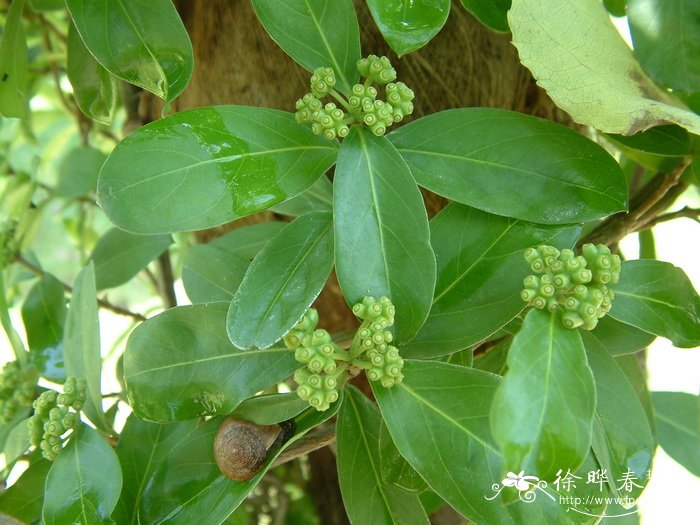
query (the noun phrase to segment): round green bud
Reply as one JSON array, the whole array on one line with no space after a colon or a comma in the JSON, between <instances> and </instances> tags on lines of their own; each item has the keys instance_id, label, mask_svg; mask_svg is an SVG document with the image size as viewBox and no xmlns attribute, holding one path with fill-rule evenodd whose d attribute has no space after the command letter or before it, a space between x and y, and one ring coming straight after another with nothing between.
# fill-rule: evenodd
<instances>
[{"instance_id":1,"label":"round green bud","mask_svg":"<svg viewBox=\"0 0 700 525\"><path fill-rule=\"evenodd\" d=\"M554 275L552 279L552 284L558 289L562 289L567 288L571 284L571 280L569 275L565 273L559 273Z\"/></svg>"},{"instance_id":2,"label":"round green bud","mask_svg":"<svg viewBox=\"0 0 700 525\"><path fill-rule=\"evenodd\" d=\"M533 306L538 309L545 309L547 305L547 301L545 297L537 296L532 302L532 306Z\"/></svg>"},{"instance_id":3,"label":"round green bud","mask_svg":"<svg viewBox=\"0 0 700 525\"><path fill-rule=\"evenodd\" d=\"M562 316L562 323L566 328L570 329L574 329L584 324L584 322L580 315L575 312L565 312Z\"/></svg>"}]
</instances>

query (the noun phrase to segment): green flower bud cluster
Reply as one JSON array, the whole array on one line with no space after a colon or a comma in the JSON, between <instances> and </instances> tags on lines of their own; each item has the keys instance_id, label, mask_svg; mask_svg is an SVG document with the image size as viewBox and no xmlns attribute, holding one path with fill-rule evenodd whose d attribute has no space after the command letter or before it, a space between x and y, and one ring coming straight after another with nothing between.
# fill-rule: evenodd
<instances>
[{"instance_id":1,"label":"green flower bud cluster","mask_svg":"<svg viewBox=\"0 0 700 525\"><path fill-rule=\"evenodd\" d=\"M387 297L382 297L378 300L372 297L365 297L362 302L353 306L353 313L364 321L357 333L359 341L359 347L364 351L364 359L353 361L355 365L365 369L368 378L372 381L379 381L384 387L389 388L403 380L403 360L400 356L397 348L389 344L393 341L393 334L388 330L394 323L395 308Z\"/></svg>"},{"instance_id":2,"label":"green flower bud cluster","mask_svg":"<svg viewBox=\"0 0 700 525\"><path fill-rule=\"evenodd\" d=\"M296 371L293 377L298 384L297 393L300 398L307 401L315 408L320 411L325 410L339 398L338 385L338 377L345 369L339 370L336 361L336 357L343 357L343 350L333 342L329 333L325 330L316 328L318 321L318 312L311 307L298 323L283 339L287 347L295 350L295 360L307 366Z\"/></svg>"},{"instance_id":3,"label":"green flower bud cluster","mask_svg":"<svg viewBox=\"0 0 700 525\"><path fill-rule=\"evenodd\" d=\"M522 299L538 309L546 309L552 312L560 311L562 324L569 329L580 328L587 330L593 330L599 321L610 309L615 294L607 286L619 282L621 263L619 255L613 255L605 245L586 244L582 248L582 255L576 255L569 249L559 250L551 246L544 245L526 250L524 255L532 270L540 275L528 275L523 282L524 288L521 294Z\"/></svg>"},{"instance_id":4,"label":"green flower bud cluster","mask_svg":"<svg viewBox=\"0 0 700 525\"><path fill-rule=\"evenodd\" d=\"M349 126L354 122L366 125L377 136L384 135L389 127L413 112L413 91L401 82L393 82L396 78L396 72L387 58L371 55L358 61L358 70L367 81L352 86L351 94L347 100L334 89L336 82L335 72L329 67L320 67L313 71L310 83L310 92L297 101L295 117L300 124L310 124L314 133L332 140L338 137L345 137L349 132ZM385 85L386 100L378 99L379 93L372 83ZM334 102L324 104L322 99L327 96L333 97L343 108L338 107Z\"/></svg>"},{"instance_id":5,"label":"green flower bud cluster","mask_svg":"<svg viewBox=\"0 0 700 525\"><path fill-rule=\"evenodd\" d=\"M27 368L22 368L17 361L11 361L4 366L0 375L0 422L7 423L11 421L20 410L31 405L34 398L35 389L37 382L37 377L33 369Z\"/></svg>"},{"instance_id":6,"label":"green flower bud cluster","mask_svg":"<svg viewBox=\"0 0 700 525\"><path fill-rule=\"evenodd\" d=\"M297 392L300 398L306 400L319 411L325 410L339 398L339 389L348 377L348 369L352 366L365 370L370 381L379 381L384 386L388 388L402 381L403 360L400 356L397 348L390 344L393 340L393 334L389 329L394 323L395 309L388 297L383 297L378 300L371 297L365 297L363 301L353 307L354 314L363 321L354 338L350 350L345 350L336 344L326 330L317 328L319 314L311 307L283 339L286 346L295 351L295 359L306 366L295 371L294 378L298 385Z\"/></svg>"},{"instance_id":7,"label":"green flower bud cluster","mask_svg":"<svg viewBox=\"0 0 700 525\"><path fill-rule=\"evenodd\" d=\"M44 391L34 402L34 414L29 420L29 431L31 444L40 448L44 457L49 460L54 460L62 448L65 433L75 428L80 419L79 414L87 396L85 380L69 377L64 384L62 395L53 390Z\"/></svg>"}]
</instances>

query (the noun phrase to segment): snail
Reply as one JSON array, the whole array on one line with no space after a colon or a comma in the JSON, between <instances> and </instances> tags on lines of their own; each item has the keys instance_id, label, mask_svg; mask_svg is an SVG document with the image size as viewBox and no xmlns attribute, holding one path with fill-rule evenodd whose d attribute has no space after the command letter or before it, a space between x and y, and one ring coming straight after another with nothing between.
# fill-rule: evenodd
<instances>
[{"instance_id":1,"label":"snail","mask_svg":"<svg viewBox=\"0 0 700 525\"><path fill-rule=\"evenodd\" d=\"M260 425L230 416L223 421L220 426L214 442L214 456L220 471L230 479L238 481L246 481L254 477L260 470L270 451L276 450L284 444L294 431L294 422L290 421L272 425Z\"/></svg>"}]
</instances>

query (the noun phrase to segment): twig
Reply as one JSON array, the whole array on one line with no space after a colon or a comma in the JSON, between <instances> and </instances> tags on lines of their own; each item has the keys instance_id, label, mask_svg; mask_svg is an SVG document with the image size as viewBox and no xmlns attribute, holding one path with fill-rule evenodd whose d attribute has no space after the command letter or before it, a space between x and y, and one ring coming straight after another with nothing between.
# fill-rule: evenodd
<instances>
[{"instance_id":1,"label":"twig","mask_svg":"<svg viewBox=\"0 0 700 525\"><path fill-rule=\"evenodd\" d=\"M687 207L677 211L658 216L642 225L643 226L636 231L645 231L655 226L660 223L665 222L679 218L690 218L697 221L700 220L700 209Z\"/></svg>"},{"instance_id":2,"label":"twig","mask_svg":"<svg viewBox=\"0 0 700 525\"><path fill-rule=\"evenodd\" d=\"M161 295L166 308L177 306L177 301L174 286L174 278L169 254L167 250L159 256L158 261L160 271L161 283Z\"/></svg>"},{"instance_id":3,"label":"twig","mask_svg":"<svg viewBox=\"0 0 700 525\"><path fill-rule=\"evenodd\" d=\"M669 174L659 173L640 190L632 200L629 213L616 214L605 221L578 242L579 247L586 243L598 243L609 245L618 242L628 234L635 231L652 220L674 201L667 199L668 194L676 195L675 189L683 190L685 185L679 185L679 179L690 163L692 159L688 157L683 159Z\"/></svg>"},{"instance_id":4,"label":"twig","mask_svg":"<svg viewBox=\"0 0 700 525\"><path fill-rule=\"evenodd\" d=\"M288 462L314 451L322 448L334 443L336 438L334 426L330 426L319 429L304 436L294 443L278 457L273 464L272 468Z\"/></svg>"},{"instance_id":5,"label":"twig","mask_svg":"<svg viewBox=\"0 0 700 525\"><path fill-rule=\"evenodd\" d=\"M97 300L97 304L102 308L124 316L130 317L138 321L144 321L148 319L143 315L118 306L98 297ZM15 259L16 262L42 278L47 273L44 271L25 259L19 254ZM61 282L62 287L67 293L72 294L74 289L68 284Z\"/></svg>"}]
</instances>

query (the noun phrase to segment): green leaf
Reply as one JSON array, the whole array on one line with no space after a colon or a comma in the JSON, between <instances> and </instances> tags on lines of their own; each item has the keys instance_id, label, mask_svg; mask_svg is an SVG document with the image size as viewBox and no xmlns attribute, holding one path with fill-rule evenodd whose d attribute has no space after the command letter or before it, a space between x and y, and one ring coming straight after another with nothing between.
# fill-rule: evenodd
<instances>
[{"instance_id":1,"label":"green leaf","mask_svg":"<svg viewBox=\"0 0 700 525\"><path fill-rule=\"evenodd\" d=\"M73 95L78 106L85 115L97 121L107 124L111 123L116 107L119 93L116 78L98 62L86 47L73 23L71 23L68 32L67 65L67 75L73 89Z\"/></svg>"},{"instance_id":2,"label":"green leaf","mask_svg":"<svg viewBox=\"0 0 700 525\"><path fill-rule=\"evenodd\" d=\"M82 424L73 434L67 446L63 449L54 462L46 480L45 497L42 514L45 525L62 525L70 523L102 523L108 521L117 503L122 487L122 473L117 455L104 437L88 426Z\"/></svg>"},{"instance_id":3,"label":"green leaf","mask_svg":"<svg viewBox=\"0 0 700 525\"><path fill-rule=\"evenodd\" d=\"M499 485L505 466L490 431L489 414L495 391L501 381L498 376L478 370L436 362L407 360L403 370L405 381L389 389L377 387L374 392L391 435L400 452L427 482L429 486L459 512L475 523L486 523L493 525L544 523L560 525L583 523L593 524L603 512L604 503L585 504L587 495L604 496L608 491L599 492L581 484L570 492L556 492L553 483L541 491L536 489L534 501L528 503L518 500L516 489ZM585 471L596 469L597 465L590 457L576 475L585 476ZM582 503L575 505L561 504L560 499L568 496L581 497ZM515 501L505 506L506 496L515 492Z\"/></svg>"},{"instance_id":4,"label":"green leaf","mask_svg":"<svg viewBox=\"0 0 700 525\"><path fill-rule=\"evenodd\" d=\"M329 178L323 175L306 191L287 201L269 208L275 213L296 216L300 216L308 213L322 211L332 211L333 197L333 187Z\"/></svg>"},{"instance_id":5,"label":"green leaf","mask_svg":"<svg viewBox=\"0 0 700 525\"><path fill-rule=\"evenodd\" d=\"M344 505L351 522L375 525L405 523L420 525L429 523L419 499L413 495L385 483L381 475L379 435L382 420L378 408L355 388L348 386L346 390L345 400L340 408L336 425L338 474Z\"/></svg>"},{"instance_id":6,"label":"green leaf","mask_svg":"<svg viewBox=\"0 0 700 525\"><path fill-rule=\"evenodd\" d=\"M358 80L357 62L360 58L360 45L358 24L352 0L288 0L281 2L274 0L253 0L252 3L258 18L265 29L280 47L299 64L309 71L322 67L331 66L335 71L339 89L347 94Z\"/></svg>"},{"instance_id":7,"label":"green leaf","mask_svg":"<svg viewBox=\"0 0 700 525\"><path fill-rule=\"evenodd\" d=\"M50 461L39 457L32 462L29 467L13 485L0 493L0 513L11 516L24 523L39 523L45 494L44 488L47 475L52 465Z\"/></svg>"},{"instance_id":8,"label":"green leaf","mask_svg":"<svg viewBox=\"0 0 700 525\"><path fill-rule=\"evenodd\" d=\"M627 208L627 184L617 162L601 147L580 134L564 126L530 116L504 110L484 108L469 108L443 111L407 124L388 136L408 164L419 185L450 199L493 213L544 224L562 224L589 221Z\"/></svg>"},{"instance_id":9,"label":"green leaf","mask_svg":"<svg viewBox=\"0 0 700 525\"><path fill-rule=\"evenodd\" d=\"M630 136L606 134L606 137L613 142L638 151L659 156L670 157L680 157L691 154L691 144L690 137L687 131L678 126L672 125L658 126L643 132Z\"/></svg>"},{"instance_id":10,"label":"green leaf","mask_svg":"<svg viewBox=\"0 0 700 525\"><path fill-rule=\"evenodd\" d=\"M87 383L87 399L83 408L84 414L95 424L104 430L109 431L110 427L105 419L102 406L101 381L102 360L100 350L100 341L94 270L93 263L88 263L77 276L73 288L72 296L65 324L63 351L66 377L72 376L85 379Z\"/></svg>"},{"instance_id":11,"label":"green leaf","mask_svg":"<svg viewBox=\"0 0 700 525\"><path fill-rule=\"evenodd\" d=\"M143 494L146 489L146 482L160 463L167 460L167 456L171 449L179 443L191 438L198 430L201 425L196 419L164 425L149 423L138 418L135 414L131 414L127 420L120 436L116 451L123 473L124 484L114 517L117 523L130 524L137 524L139 507L150 502L143 502Z\"/></svg>"},{"instance_id":12,"label":"green leaf","mask_svg":"<svg viewBox=\"0 0 700 525\"><path fill-rule=\"evenodd\" d=\"M379 434L379 451L382 479L387 484L392 484L410 492L424 492L427 488L427 484L399 452L395 445L386 425L382 419Z\"/></svg>"},{"instance_id":13,"label":"green leaf","mask_svg":"<svg viewBox=\"0 0 700 525\"><path fill-rule=\"evenodd\" d=\"M343 398L322 413L310 408L295 418L296 428L295 433L280 449L268 452L268 458L258 474L247 482L230 481L220 473L213 457L213 441L222 418L212 418L178 441L168 441L156 458L152 472L143 484L144 490L139 509L139 523L178 525L190 525L201 522L202 516L206 516L206 523L221 523L239 506L256 486L280 454L312 428L319 425L334 416Z\"/></svg>"},{"instance_id":14,"label":"green leaf","mask_svg":"<svg viewBox=\"0 0 700 525\"><path fill-rule=\"evenodd\" d=\"M645 412L655 442L658 442L656 435L656 425L653 405L650 392L648 388L648 379L646 370L642 368L639 357L634 355L623 355L615 358L616 363L624 373L627 379L632 386Z\"/></svg>"},{"instance_id":15,"label":"green leaf","mask_svg":"<svg viewBox=\"0 0 700 525\"><path fill-rule=\"evenodd\" d=\"M647 76L614 26L602 2L573 0L513 0L508 17L513 36L512 40L519 52L521 61L530 70L540 86L544 88L557 106L568 112L575 122L593 127L603 132L629 135L662 124L676 123L692 133L700 133L700 117L682 106L677 99L660 88Z\"/></svg>"},{"instance_id":16,"label":"green leaf","mask_svg":"<svg viewBox=\"0 0 700 525\"><path fill-rule=\"evenodd\" d=\"M435 357L465 348L491 335L517 315L526 305L520 297L524 279L530 272L523 255L524 250L534 245L546 244L572 248L581 229L577 226L558 227L537 225L486 213L454 202L441 211L430 223L432 245L437 260L438 276L430 315L414 340L402 348L402 354L411 357Z\"/></svg>"},{"instance_id":17,"label":"green leaf","mask_svg":"<svg viewBox=\"0 0 700 525\"><path fill-rule=\"evenodd\" d=\"M700 476L700 398L695 395L679 392L651 392L654 407L659 443L666 453L696 476Z\"/></svg>"},{"instance_id":18,"label":"green leaf","mask_svg":"<svg viewBox=\"0 0 700 525\"><path fill-rule=\"evenodd\" d=\"M208 246L214 246L231 253L231 255L240 257L251 261L265 245L286 226L286 222L276 221L267 222L249 225L236 229L210 242Z\"/></svg>"},{"instance_id":19,"label":"green leaf","mask_svg":"<svg viewBox=\"0 0 700 525\"><path fill-rule=\"evenodd\" d=\"M659 83L672 89L692 93L700 91L700 4L683 0L629 0L627 8L628 21L635 55L646 72Z\"/></svg>"},{"instance_id":20,"label":"green leaf","mask_svg":"<svg viewBox=\"0 0 700 525\"><path fill-rule=\"evenodd\" d=\"M22 317L29 346L31 362L43 377L55 382L61 383L65 381L64 361L63 356L63 342L64 324L67 312L65 295L62 283L50 274L45 274L30 290L22 306Z\"/></svg>"},{"instance_id":21,"label":"green leaf","mask_svg":"<svg viewBox=\"0 0 700 525\"><path fill-rule=\"evenodd\" d=\"M596 415L594 420L592 448L595 455L602 468L607 470L607 480L612 492L621 497L629 497L637 499L648 482L652 459L656 446L645 411L634 389L607 349L594 337L592 332L582 332L582 339L586 348L589 363L594 375L597 393ZM624 480L626 475L634 483L626 486Z\"/></svg>"},{"instance_id":22,"label":"green leaf","mask_svg":"<svg viewBox=\"0 0 700 525\"><path fill-rule=\"evenodd\" d=\"M144 322L133 331L127 343L124 364L125 377L131 406L139 417L157 422L167 422L220 413L229 413L243 400L266 388L273 386L290 375L298 366L292 352L283 347L264 350L239 351L231 345L225 331L227 303L212 303L172 308Z\"/></svg>"},{"instance_id":23,"label":"green leaf","mask_svg":"<svg viewBox=\"0 0 700 525\"><path fill-rule=\"evenodd\" d=\"M232 343L239 348L268 348L282 337L296 324L319 294L329 276L333 263L333 235L331 214L322 212L304 215L288 225L260 251L251 264L240 286L232 299L227 318L227 332Z\"/></svg>"},{"instance_id":24,"label":"green leaf","mask_svg":"<svg viewBox=\"0 0 700 525\"><path fill-rule=\"evenodd\" d=\"M553 480L560 469L577 469L588 455L591 443L591 430L596 402L595 383L578 330L564 329L558 315L534 309L527 314L521 330L515 337L510 347L507 362L509 369L495 395L491 413L493 434L503 453L505 467L512 472L523 470L542 479Z\"/></svg>"},{"instance_id":25,"label":"green leaf","mask_svg":"<svg viewBox=\"0 0 700 525\"><path fill-rule=\"evenodd\" d=\"M80 146L70 150L63 158L58 168L58 180L54 191L58 196L71 198L80 196L96 191L98 175L101 168L107 156L101 151L95 148L88 146Z\"/></svg>"},{"instance_id":26,"label":"green leaf","mask_svg":"<svg viewBox=\"0 0 700 525\"><path fill-rule=\"evenodd\" d=\"M135 235L113 227L97 242L90 257L94 265L97 290L115 287L125 283L135 276L155 258L165 251L172 242L171 235L146 236L142 235Z\"/></svg>"},{"instance_id":27,"label":"green leaf","mask_svg":"<svg viewBox=\"0 0 700 525\"><path fill-rule=\"evenodd\" d=\"M143 88L168 101L175 99L185 88L191 76L193 67L193 51L188 35L171 0L116 0L112 1L76 0L65 0L76 28L89 51L109 72L122 79Z\"/></svg>"},{"instance_id":28,"label":"green leaf","mask_svg":"<svg viewBox=\"0 0 700 525\"><path fill-rule=\"evenodd\" d=\"M29 417L18 422L7 434L7 438L2 448L4 456L4 463L6 469L20 458L31 446L29 436Z\"/></svg>"},{"instance_id":29,"label":"green leaf","mask_svg":"<svg viewBox=\"0 0 700 525\"><path fill-rule=\"evenodd\" d=\"M260 425L270 425L286 421L294 418L310 406L307 401L300 399L296 393L279 393L277 394L269 394L252 397L244 401L233 411L233 415L242 419L253 422Z\"/></svg>"},{"instance_id":30,"label":"green leaf","mask_svg":"<svg viewBox=\"0 0 700 525\"><path fill-rule=\"evenodd\" d=\"M511 0L461 0L464 7L469 11L483 24L496 31L504 32L508 32L509 28L507 18L507 12L511 6Z\"/></svg>"},{"instance_id":31,"label":"green leaf","mask_svg":"<svg viewBox=\"0 0 700 525\"><path fill-rule=\"evenodd\" d=\"M656 337L649 333L638 329L630 325L620 322L609 316L604 316L598 323L595 329L588 334L594 338L614 356L616 356L634 353L651 345Z\"/></svg>"},{"instance_id":32,"label":"green leaf","mask_svg":"<svg viewBox=\"0 0 700 525\"><path fill-rule=\"evenodd\" d=\"M384 38L394 52L400 57L416 50L426 45L443 27L449 15L451 0L402 0L390 2L379 0L366 0L373 18Z\"/></svg>"},{"instance_id":33,"label":"green leaf","mask_svg":"<svg viewBox=\"0 0 700 525\"><path fill-rule=\"evenodd\" d=\"M7 117L26 118L28 109L28 90L29 86L28 65L28 53L24 30L22 24L22 12L24 5L24 0L14 0L10 5L7 14L0 44L0 115Z\"/></svg>"},{"instance_id":34,"label":"green leaf","mask_svg":"<svg viewBox=\"0 0 700 525\"><path fill-rule=\"evenodd\" d=\"M650 333L670 339L676 347L694 347L700 345L700 298L685 273L680 269L669 263L653 260L634 260L623 262L619 283L611 287L615 294L612 307L609 313L611 317Z\"/></svg>"},{"instance_id":35,"label":"green leaf","mask_svg":"<svg viewBox=\"0 0 700 525\"><path fill-rule=\"evenodd\" d=\"M188 249L183 261L182 274L182 281L188 296L193 303L201 303L221 301L231 301L243 278L249 265L249 261L231 253L225 249L211 243L195 245Z\"/></svg>"},{"instance_id":36,"label":"green leaf","mask_svg":"<svg viewBox=\"0 0 700 525\"><path fill-rule=\"evenodd\" d=\"M396 308L396 337L399 344L410 340L424 323L429 311L435 284L435 257L430 246L428 220L421 195L406 164L386 138L372 135L367 129L355 128L342 143L334 178L334 222L336 245L336 270L340 286L349 304L357 303L367 296L389 296Z\"/></svg>"},{"instance_id":37,"label":"green leaf","mask_svg":"<svg viewBox=\"0 0 700 525\"><path fill-rule=\"evenodd\" d=\"M311 130L297 124L292 114L270 109L232 106L221 106L185 111L151 123L133 132L114 149L103 166L98 182L98 197L101 206L113 223L123 229L137 233L162 233L209 228L264 209L297 195L311 186L335 161L338 144L313 134Z\"/></svg>"}]
</instances>

